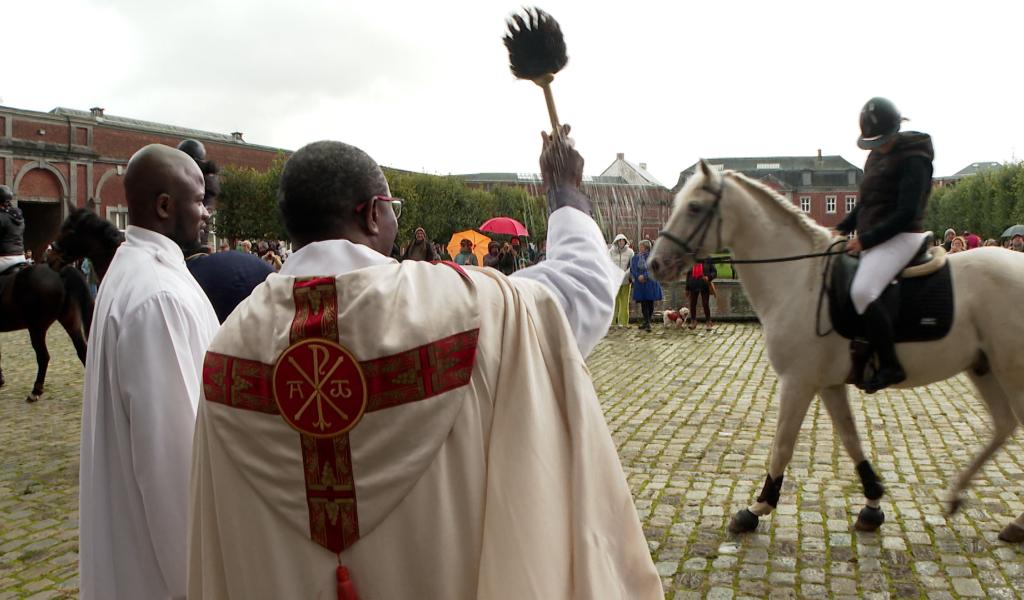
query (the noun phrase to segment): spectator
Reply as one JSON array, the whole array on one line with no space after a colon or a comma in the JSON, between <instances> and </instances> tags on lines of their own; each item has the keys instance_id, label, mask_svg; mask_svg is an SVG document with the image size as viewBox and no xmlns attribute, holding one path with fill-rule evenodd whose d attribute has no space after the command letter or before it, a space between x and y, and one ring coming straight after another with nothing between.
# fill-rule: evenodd
<instances>
[{"instance_id":1,"label":"spectator","mask_svg":"<svg viewBox=\"0 0 1024 600\"><path fill-rule=\"evenodd\" d=\"M424 229L421 227L414 230L414 239L407 247L402 259L403 260L436 261L437 257L432 244L428 239Z\"/></svg>"},{"instance_id":2,"label":"spectator","mask_svg":"<svg viewBox=\"0 0 1024 600\"><path fill-rule=\"evenodd\" d=\"M981 246L982 241L979 235L966 231L964 233L964 239L966 243L966 249L973 249Z\"/></svg>"},{"instance_id":3,"label":"spectator","mask_svg":"<svg viewBox=\"0 0 1024 600\"><path fill-rule=\"evenodd\" d=\"M986 247L993 246L999 246L999 243L994 239L992 238L990 238L986 240L985 241L983 245Z\"/></svg>"},{"instance_id":4,"label":"spectator","mask_svg":"<svg viewBox=\"0 0 1024 600\"><path fill-rule=\"evenodd\" d=\"M705 317L706 330L711 331L713 324L711 318L709 301L713 288L713 281L717 276L717 271L714 264L708 259L695 263L687 273L685 285L690 301L690 329L695 329L697 321L697 302L700 298Z\"/></svg>"},{"instance_id":5,"label":"spectator","mask_svg":"<svg viewBox=\"0 0 1024 600\"><path fill-rule=\"evenodd\" d=\"M252 243L248 240L242 240L239 245L239 250L244 253L248 254L252 254Z\"/></svg>"},{"instance_id":6,"label":"spectator","mask_svg":"<svg viewBox=\"0 0 1024 600\"><path fill-rule=\"evenodd\" d=\"M25 249L25 260L29 265L35 264L35 262L33 258L33 253L31 249L27 249L26 251Z\"/></svg>"},{"instance_id":7,"label":"spectator","mask_svg":"<svg viewBox=\"0 0 1024 600\"><path fill-rule=\"evenodd\" d=\"M506 275L511 275L516 269L516 257L513 253L513 250L510 243L506 242L500 248L498 262L498 269Z\"/></svg>"},{"instance_id":8,"label":"spectator","mask_svg":"<svg viewBox=\"0 0 1024 600\"><path fill-rule=\"evenodd\" d=\"M1024 252L1024 235L1016 234L1011 238L1010 243L1010 249L1016 251L1020 252Z\"/></svg>"},{"instance_id":9,"label":"spectator","mask_svg":"<svg viewBox=\"0 0 1024 600\"><path fill-rule=\"evenodd\" d=\"M499 269L500 251L500 244L496 241L491 241L488 245L488 253L483 260L483 267L490 267L495 269Z\"/></svg>"},{"instance_id":10,"label":"spectator","mask_svg":"<svg viewBox=\"0 0 1024 600\"><path fill-rule=\"evenodd\" d=\"M944 233L944 239L942 243L943 247L948 253L951 249L952 240L956 237L956 233L954 229L948 228Z\"/></svg>"},{"instance_id":11,"label":"spectator","mask_svg":"<svg viewBox=\"0 0 1024 600\"><path fill-rule=\"evenodd\" d=\"M957 236L952 239L950 253L956 253L965 251L967 249L967 245L963 237Z\"/></svg>"},{"instance_id":12,"label":"spectator","mask_svg":"<svg viewBox=\"0 0 1024 600\"><path fill-rule=\"evenodd\" d=\"M226 252L230 250L230 243L226 240L222 240L220 243L219 247L219 251L222 252Z\"/></svg>"},{"instance_id":13,"label":"spectator","mask_svg":"<svg viewBox=\"0 0 1024 600\"><path fill-rule=\"evenodd\" d=\"M535 259L535 263L543 262L546 258L546 240L541 240L539 243L539 250L537 254Z\"/></svg>"},{"instance_id":14,"label":"spectator","mask_svg":"<svg viewBox=\"0 0 1024 600\"><path fill-rule=\"evenodd\" d=\"M531 264L529 257L529 250L521 241L517 236L510 239L510 247L514 265L513 272L525 268Z\"/></svg>"},{"instance_id":15,"label":"spectator","mask_svg":"<svg viewBox=\"0 0 1024 600\"><path fill-rule=\"evenodd\" d=\"M640 304L642 319L639 329L651 331L651 320L653 313L654 302L662 300L662 291L660 285L649 276L647 268L647 262L652 245L649 240L642 240L639 245L639 252L634 254L630 262L630 274L633 284L632 292L634 300Z\"/></svg>"},{"instance_id":16,"label":"spectator","mask_svg":"<svg viewBox=\"0 0 1024 600\"><path fill-rule=\"evenodd\" d=\"M474 266L479 266L478 260L475 254L473 254L473 243L468 239L462 239L460 242L460 251L454 258L455 263L461 266L465 266L469 265Z\"/></svg>"},{"instance_id":17,"label":"spectator","mask_svg":"<svg viewBox=\"0 0 1024 600\"><path fill-rule=\"evenodd\" d=\"M613 264L623 272L623 277L616 297L612 325L620 327L625 327L629 325L630 279L630 262L634 255L634 251L628 246L628 240L624 234L618 234L614 239L609 252Z\"/></svg>"}]
</instances>

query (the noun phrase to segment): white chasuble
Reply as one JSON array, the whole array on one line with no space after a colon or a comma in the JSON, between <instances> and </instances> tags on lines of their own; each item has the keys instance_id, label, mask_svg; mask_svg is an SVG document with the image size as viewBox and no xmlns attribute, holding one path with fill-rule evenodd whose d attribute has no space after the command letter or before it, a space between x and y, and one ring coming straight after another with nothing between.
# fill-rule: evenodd
<instances>
[{"instance_id":1,"label":"white chasuble","mask_svg":"<svg viewBox=\"0 0 1024 600\"><path fill-rule=\"evenodd\" d=\"M660 598L663 594L621 468L579 349L556 297L540 282L509 279L492 270L455 268L414 261L361 268L337 277L270 276L226 321L207 353L193 458L189 544L189 598L337 598L336 567L344 565L361 600L508 598Z\"/></svg>"}]
</instances>

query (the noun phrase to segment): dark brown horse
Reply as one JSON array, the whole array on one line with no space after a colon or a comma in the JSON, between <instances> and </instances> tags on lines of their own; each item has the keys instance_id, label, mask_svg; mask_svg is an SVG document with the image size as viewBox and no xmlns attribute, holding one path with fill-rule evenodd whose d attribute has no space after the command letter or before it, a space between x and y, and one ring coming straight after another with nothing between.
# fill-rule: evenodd
<instances>
[{"instance_id":1,"label":"dark brown horse","mask_svg":"<svg viewBox=\"0 0 1024 600\"><path fill-rule=\"evenodd\" d=\"M78 209L67 218L53 247L62 249L52 252L47 264L37 264L23 268L12 275L5 275L0 282L0 331L28 330L37 361L37 375L33 388L25 401L34 402L41 398L50 356L45 343L46 333L55 320L60 323L71 338L79 358L85 365L86 341L92 318L93 305L85 275L69 263L87 256L96 265L97 273L104 273L121 239L121 234L113 225L85 209ZM0 387L5 383L0 369ZM73 254L66 249L73 248L79 254Z\"/></svg>"}]
</instances>

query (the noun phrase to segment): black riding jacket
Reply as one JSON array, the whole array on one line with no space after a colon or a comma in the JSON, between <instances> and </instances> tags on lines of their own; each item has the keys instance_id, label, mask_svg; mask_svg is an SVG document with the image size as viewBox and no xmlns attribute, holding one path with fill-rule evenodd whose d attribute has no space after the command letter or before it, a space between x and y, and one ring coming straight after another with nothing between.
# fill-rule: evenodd
<instances>
[{"instance_id":1,"label":"black riding jacket","mask_svg":"<svg viewBox=\"0 0 1024 600\"><path fill-rule=\"evenodd\" d=\"M873 150L865 163L865 174L860 187L860 199L854 210L835 228L839 231L846 233L856 230L863 248L867 249L885 242L901 232L922 232L924 212L931 190L932 163L934 152L930 136L917 132L901 132L894 148L886 154Z\"/></svg>"},{"instance_id":2,"label":"black riding jacket","mask_svg":"<svg viewBox=\"0 0 1024 600\"><path fill-rule=\"evenodd\" d=\"M0 208L0 256L24 255L24 244L23 240L25 225L24 217L19 209L12 206L4 208Z\"/></svg>"}]
</instances>

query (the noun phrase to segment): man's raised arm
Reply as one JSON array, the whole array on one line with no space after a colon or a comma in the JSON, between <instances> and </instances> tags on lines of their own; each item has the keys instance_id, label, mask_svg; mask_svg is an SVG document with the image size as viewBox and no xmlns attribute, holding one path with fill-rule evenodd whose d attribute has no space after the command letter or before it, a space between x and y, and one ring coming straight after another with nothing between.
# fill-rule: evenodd
<instances>
[{"instance_id":1,"label":"man's raised arm","mask_svg":"<svg viewBox=\"0 0 1024 600\"><path fill-rule=\"evenodd\" d=\"M590 200L578 189L582 180L583 158L573 147L568 137L569 125L563 125L562 131L556 135L543 134L544 142L540 162L542 175L546 185L549 214L546 261L516 272L512 276L536 280L549 288L561 303L582 354L585 358L607 332L612 316L614 301L622 276L610 260L602 233L592 218Z\"/></svg>"}]
</instances>

